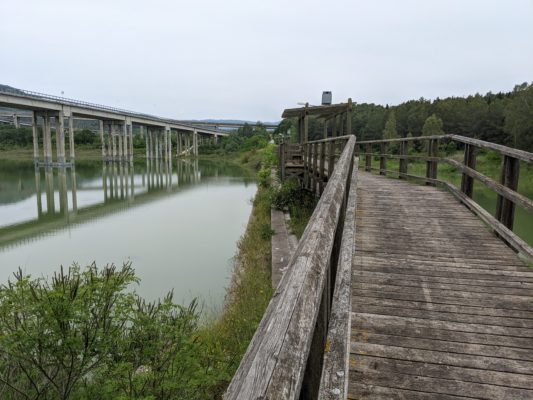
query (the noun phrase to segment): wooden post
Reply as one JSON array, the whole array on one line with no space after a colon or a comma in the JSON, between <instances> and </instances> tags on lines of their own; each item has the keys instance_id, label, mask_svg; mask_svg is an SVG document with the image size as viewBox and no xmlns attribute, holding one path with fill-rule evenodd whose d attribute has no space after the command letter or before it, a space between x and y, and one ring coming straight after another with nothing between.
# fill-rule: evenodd
<instances>
[{"instance_id":1,"label":"wooden post","mask_svg":"<svg viewBox=\"0 0 533 400\"><path fill-rule=\"evenodd\" d=\"M353 134L352 131L352 111L353 107L352 100L350 97L348 100L348 105L346 115L346 134L349 135Z\"/></svg>"},{"instance_id":2,"label":"wooden post","mask_svg":"<svg viewBox=\"0 0 533 400\"><path fill-rule=\"evenodd\" d=\"M326 139L327 139L328 135L328 120L326 119L324 119L323 134L323 138Z\"/></svg>"},{"instance_id":3,"label":"wooden post","mask_svg":"<svg viewBox=\"0 0 533 400\"><path fill-rule=\"evenodd\" d=\"M309 178L309 159L308 150L309 146L306 142L302 145L302 149L303 155L302 153L303 159L304 175L303 184L303 188L306 189L310 186L308 186Z\"/></svg>"},{"instance_id":4,"label":"wooden post","mask_svg":"<svg viewBox=\"0 0 533 400\"><path fill-rule=\"evenodd\" d=\"M321 195L325 186L324 181L325 183L325 168L326 148L326 144L327 143L323 142L319 144L321 145L320 146L319 177L319 195Z\"/></svg>"},{"instance_id":5,"label":"wooden post","mask_svg":"<svg viewBox=\"0 0 533 400\"><path fill-rule=\"evenodd\" d=\"M519 173L519 160L513 157L505 155L503 157L501 171L501 184L514 191L516 191L518 187ZM513 230L515 205L511 200L507 199L500 195L497 196L496 218L510 230Z\"/></svg>"},{"instance_id":6,"label":"wooden post","mask_svg":"<svg viewBox=\"0 0 533 400\"><path fill-rule=\"evenodd\" d=\"M365 171L370 172L371 172L372 152L372 145L370 144L366 144L365 149L365 154L366 152L365 159Z\"/></svg>"},{"instance_id":7,"label":"wooden post","mask_svg":"<svg viewBox=\"0 0 533 400\"><path fill-rule=\"evenodd\" d=\"M285 152L286 143L281 143L279 146L279 157L280 163L281 179L282 183L285 179L285 165L286 161Z\"/></svg>"},{"instance_id":8,"label":"wooden post","mask_svg":"<svg viewBox=\"0 0 533 400\"><path fill-rule=\"evenodd\" d=\"M332 178L335 162L335 142L336 141L332 140L328 142L329 146L328 147L328 181Z\"/></svg>"},{"instance_id":9,"label":"wooden post","mask_svg":"<svg viewBox=\"0 0 533 400\"><path fill-rule=\"evenodd\" d=\"M476 165L476 149L475 145L465 144L464 157L464 165L473 169L475 169ZM463 172L462 176L461 185L461 190L464 194L470 198L472 198L473 194L474 183L474 179Z\"/></svg>"},{"instance_id":10,"label":"wooden post","mask_svg":"<svg viewBox=\"0 0 533 400\"><path fill-rule=\"evenodd\" d=\"M332 138L337 136L337 117L335 116L331 118L331 136Z\"/></svg>"},{"instance_id":11,"label":"wooden post","mask_svg":"<svg viewBox=\"0 0 533 400\"><path fill-rule=\"evenodd\" d=\"M312 186L313 177L312 164L313 166L312 153L312 147L313 145L309 143L306 144L307 164L308 174L307 189L310 190Z\"/></svg>"},{"instance_id":12,"label":"wooden post","mask_svg":"<svg viewBox=\"0 0 533 400\"><path fill-rule=\"evenodd\" d=\"M309 105L310 104L306 103L305 108L305 113L303 119L304 137L303 139L304 143L307 143L309 139L308 130L309 121L308 110Z\"/></svg>"},{"instance_id":13,"label":"wooden post","mask_svg":"<svg viewBox=\"0 0 533 400\"><path fill-rule=\"evenodd\" d=\"M386 156L388 147L388 143L386 142L382 142L380 146L380 154L381 152L380 159L380 170L379 174L382 175L386 175L387 163L387 158Z\"/></svg>"},{"instance_id":14,"label":"wooden post","mask_svg":"<svg viewBox=\"0 0 533 400\"><path fill-rule=\"evenodd\" d=\"M313 176L312 185L312 191L315 196L317 192L318 182L318 151L318 143L313 143L312 146L313 146L312 151L312 166L313 164L312 171L312 178Z\"/></svg>"},{"instance_id":15,"label":"wooden post","mask_svg":"<svg viewBox=\"0 0 533 400\"><path fill-rule=\"evenodd\" d=\"M426 177L432 179L437 179L437 161L428 160L426 168ZM438 139L430 139L428 145L428 157L437 157L438 151ZM428 182L427 185L435 186L435 184Z\"/></svg>"},{"instance_id":16,"label":"wooden post","mask_svg":"<svg viewBox=\"0 0 533 400\"><path fill-rule=\"evenodd\" d=\"M406 179L405 173L406 174L407 174L408 166L408 159L406 158L400 158L399 165L399 179ZM400 144L400 156L402 157L406 157L408 153L408 142L406 141L401 141Z\"/></svg>"}]
</instances>

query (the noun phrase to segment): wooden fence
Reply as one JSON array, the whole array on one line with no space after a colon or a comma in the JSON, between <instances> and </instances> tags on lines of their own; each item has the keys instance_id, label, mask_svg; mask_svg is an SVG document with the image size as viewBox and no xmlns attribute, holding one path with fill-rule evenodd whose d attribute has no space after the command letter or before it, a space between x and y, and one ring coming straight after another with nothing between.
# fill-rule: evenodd
<instances>
[{"instance_id":1,"label":"wooden fence","mask_svg":"<svg viewBox=\"0 0 533 400\"><path fill-rule=\"evenodd\" d=\"M355 222L355 196L357 173L357 165L354 158L355 136L343 140L345 145L334 169L330 158L328 182L295 252L242 361L225 395L225 400L244 399L312 399L321 398L343 398L348 382L348 362L351 268L353 254ZM306 158L306 166L312 161Z\"/></svg>"},{"instance_id":2,"label":"wooden fence","mask_svg":"<svg viewBox=\"0 0 533 400\"><path fill-rule=\"evenodd\" d=\"M529 212L533 212L533 201L517 192L519 180L519 172L520 160L529 164L533 163L533 153L527 152L488 142L456 135L441 135L381 140L359 141L356 146L356 153L365 158L364 166L366 171L378 170L381 175L397 174L400 179L414 178L424 180L427 184L444 186L488 225L517 251L533 261L533 248L512 232L514 221L515 207L519 206ZM492 150L501 155L502 159L500 175L500 182L496 181L476 170L476 156L479 149ZM478 180L497 194L495 217L473 200L474 180ZM464 146L464 153L463 162L459 162L451 158L439 156L439 143L450 142L457 142ZM438 179L438 163L444 163L452 166L462 174L460 189L448 181ZM426 167L425 176L412 175L408 173L408 160L426 161ZM428 155L408 154L409 144L414 142L423 143ZM397 171L387 169L387 159L399 159L399 167ZM376 156L379 160L379 167L372 167L372 160ZM398 154L392 154L391 149L394 145Z\"/></svg>"}]
</instances>

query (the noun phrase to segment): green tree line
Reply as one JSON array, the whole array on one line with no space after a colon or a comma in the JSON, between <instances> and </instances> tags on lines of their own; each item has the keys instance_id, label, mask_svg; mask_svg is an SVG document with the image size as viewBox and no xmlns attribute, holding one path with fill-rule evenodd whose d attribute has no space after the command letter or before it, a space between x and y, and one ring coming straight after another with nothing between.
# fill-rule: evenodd
<instances>
[{"instance_id":1,"label":"green tree line","mask_svg":"<svg viewBox=\"0 0 533 400\"><path fill-rule=\"evenodd\" d=\"M489 92L484 95L476 94L465 97L453 97L431 100L426 99L410 100L394 106L363 103L354 105L352 117L352 127L359 140L368 140L397 137L418 136L433 134L456 134L488 141L526 150L533 151L533 84L525 82L515 86L512 91L495 93ZM323 122L312 118L309 121L309 137L315 140L323 137ZM286 120L281 122L275 134L286 134L290 131L296 132L296 121Z\"/></svg>"}]
</instances>

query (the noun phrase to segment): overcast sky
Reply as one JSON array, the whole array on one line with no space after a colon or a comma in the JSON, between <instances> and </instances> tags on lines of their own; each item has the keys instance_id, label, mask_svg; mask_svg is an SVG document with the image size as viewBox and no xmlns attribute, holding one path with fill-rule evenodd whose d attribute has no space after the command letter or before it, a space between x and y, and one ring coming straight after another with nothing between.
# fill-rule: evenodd
<instances>
[{"instance_id":1,"label":"overcast sky","mask_svg":"<svg viewBox=\"0 0 533 400\"><path fill-rule=\"evenodd\" d=\"M432 98L512 89L515 84L533 80L533 0L354 0L350 1L276 0L166 0L0 0L0 83L30 90L68 97L169 117L182 118L229 118L270 121L279 119L283 109L302 101L318 104L323 90L332 90L334 103L351 97L355 101L394 104L413 98Z\"/></svg>"}]
</instances>

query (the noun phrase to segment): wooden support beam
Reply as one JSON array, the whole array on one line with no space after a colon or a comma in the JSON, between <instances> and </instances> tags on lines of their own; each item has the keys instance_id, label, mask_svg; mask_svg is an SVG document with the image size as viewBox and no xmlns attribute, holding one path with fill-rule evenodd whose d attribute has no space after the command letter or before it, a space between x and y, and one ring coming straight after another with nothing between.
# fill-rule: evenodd
<instances>
[{"instance_id":1,"label":"wooden support beam","mask_svg":"<svg viewBox=\"0 0 533 400\"><path fill-rule=\"evenodd\" d=\"M405 173L406 175L408 171L408 159L406 158L401 158L399 162L399 178L402 179L406 179ZM408 142L404 141L400 142L400 155L402 156L406 156L408 152Z\"/></svg>"},{"instance_id":2,"label":"wooden support beam","mask_svg":"<svg viewBox=\"0 0 533 400\"><path fill-rule=\"evenodd\" d=\"M384 142L382 142L380 146L380 153L381 151L380 160L380 175L386 175L387 165L387 156L386 158L387 153L388 143Z\"/></svg>"},{"instance_id":3,"label":"wooden support beam","mask_svg":"<svg viewBox=\"0 0 533 400\"><path fill-rule=\"evenodd\" d=\"M501 169L501 179L500 181L502 185L514 191L516 191L518 187L519 173L519 160L511 156L505 155L503 157ZM500 195L497 196L496 219L499 221L511 231L513 228L514 223L515 203Z\"/></svg>"},{"instance_id":4,"label":"wooden support beam","mask_svg":"<svg viewBox=\"0 0 533 400\"><path fill-rule=\"evenodd\" d=\"M476 166L476 149L474 145L470 144L465 144L464 157L464 165L474 170ZM461 190L464 194L470 198L473 198L474 179L465 173L463 172L462 176L461 185Z\"/></svg>"},{"instance_id":5,"label":"wooden support beam","mask_svg":"<svg viewBox=\"0 0 533 400\"><path fill-rule=\"evenodd\" d=\"M371 143L367 143L365 146L365 153L366 151L365 160L365 171L370 172L371 172L372 164L372 145Z\"/></svg>"}]
</instances>

